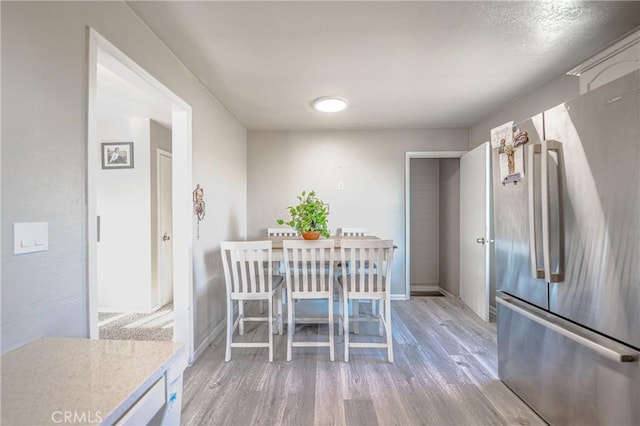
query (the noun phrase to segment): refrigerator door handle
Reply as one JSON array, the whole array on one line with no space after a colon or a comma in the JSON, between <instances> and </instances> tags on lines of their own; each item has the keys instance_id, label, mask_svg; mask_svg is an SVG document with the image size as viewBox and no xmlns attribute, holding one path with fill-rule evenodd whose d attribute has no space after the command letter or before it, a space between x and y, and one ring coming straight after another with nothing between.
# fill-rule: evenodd
<instances>
[{"instance_id":1,"label":"refrigerator door handle","mask_svg":"<svg viewBox=\"0 0 640 426\"><path fill-rule=\"evenodd\" d=\"M563 180L564 162L562 146L560 142L553 140L544 140L541 144L541 186L542 194L541 198L542 216L542 235L543 245L544 275L547 282L555 283L564 281L564 220L563 197ZM549 151L556 151L558 166L557 181L558 207L557 216L558 214L558 267L557 272L551 272L551 256L550 241L551 237L550 230L550 216L549 165Z\"/></svg>"},{"instance_id":2,"label":"refrigerator door handle","mask_svg":"<svg viewBox=\"0 0 640 426\"><path fill-rule=\"evenodd\" d=\"M534 156L541 153L541 144L533 144L528 147L529 153L528 151L527 169L529 174L528 185L528 206L529 210L528 214L529 226L529 244L530 250L531 272L534 279L545 278L545 269L539 268L537 258L537 237L535 210L535 186L534 163Z\"/></svg>"},{"instance_id":3,"label":"refrigerator door handle","mask_svg":"<svg viewBox=\"0 0 640 426\"><path fill-rule=\"evenodd\" d=\"M610 342L592 332L593 337L586 333L580 333L572 330L571 328L579 328L565 320L553 317L545 312L529 305L511 298L501 297L496 297L496 302L513 311L537 323L542 326L555 332L581 345L594 351L604 357L615 362L622 363L637 362L639 354L615 342Z\"/></svg>"}]
</instances>

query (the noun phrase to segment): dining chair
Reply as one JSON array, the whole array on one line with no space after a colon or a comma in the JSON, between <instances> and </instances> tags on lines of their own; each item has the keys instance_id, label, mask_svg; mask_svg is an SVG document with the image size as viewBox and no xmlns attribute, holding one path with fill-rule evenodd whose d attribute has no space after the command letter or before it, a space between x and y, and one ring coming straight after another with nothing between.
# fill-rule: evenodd
<instances>
[{"instance_id":1,"label":"dining chair","mask_svg":"<svg viewBox=\"0 0 640 426\"><path fill-rule=\"evenodd\" d=\"M344 339L344 361L349 362L349 348L386 348L389 363L393 363L392 331L390 301L391 271L394 249L392 240L350 240L346 239L341 241L341 259L350 259L349 267L343 269L337 280L340 288L339 305L340 309L339 326L343 331ZM365 321L378 321L378 336L386 335L386 342L356 342L350 341L349 328L350 321L358 322ZM360 299L381 301L378 312L367 317L354 313L353 317L349 318L348 301L354 301L354 309ZM366 267L367 263L376 267Z\"/></svg>"},{"instance_id":2,"label":"dining chair","mask_svg":"<svg viewBox=\"0 0 640 426\"><path fill-rule=\"evenodd\" d=\"M299 234L297 230L293 228L289 227L277 227L273 228L267 228L267 236L291 237L297 237ZM284 274L285 265L284 261L279 261L279 273Z\"/></svg>"},{"instance_id":3,"label":"dining chair","mask_svg":"<svg viewBox=\"0 0 640 426\"><path fill-rule=\"evenodd\" d=\"M281 302L283 277L272 273L272 241L254 241L240 242L222 241L221 246L221 252L226 289L227 303L227 337L225 357L225 361L229 361L231 357L231 348L262 347L269 347L269 362L273 361L273 325L274 321L273 308L273 299L275 295L278 313L275 319L281 334L282 332L282 306ZM244 321L264 321L268 322L269 337L268 342L258 341L234 342L232 337L237 327L240 335L244 335ZM249 317L244 315L244 301L266 301L268 306L267 316L255 316ZM234 301L238 303L238 316L234 321Z\"/></svg>"},{"instance_id":4,"label":"dining chair","mask_svg":"<svg viewBox=\"0 0 640 426\"><path fill-rule=\"evenodd\" d=\"M343 227L338 231L338 235L345 237L357 236L358 237L369 236L371 235L368 229L363 227ZM376 303L372 300L368 301L361 301L364 302L370 302L373 315L375 315L377 311ZM356 316L359 309L359 302L353 306L354 311ZM357 323L354 326L354 333L358 335L359 329ZM337 266L341 267L342 266L339 262ZM346 267L349 266L347 261Z\"/></svg>"},{"instance_id":5,"label":"dining chair","mask_svg":"<svg viewBox=\"0 0 640 426\"><path fill-rule=\"evenodd\" d=\"M309 241L305 240L283 240L283 256L286 265L292 265L285 270L288 305L287 340L287 361L292 360L292 347L329 347L331 361L334 361L334 319L333 304L334 282L333 270L334 258L334 239ZM328 331L329 337L328 341L293 341L296 326L296 322L303 323L328 324ZM296 302L300 300L324 300L327 299L328 312L327 317L316 318L296 318Z\"/></svg>"},{"instance_id":6,"label":"dining chair","mask_svg":"<svg viewBox=\"0 0 640 426\"><path fill-rule=\"evenodd\" d=\"M342 236L366 236L371 235L368 230L367 228L357 227L342 227L344 228L340 228L339 235Z\"/></svg>"},{"instance_id":7,"label":"dining chair","mask_svg":"<svg viewBox=\"0 0 640 426\"><path fill-rule=\"evenodd\" d=\"M293 228L287 227L277 227L273 228L267 228L267 236L271 236L294 237L299 235L297 234L299 234L297 230Z\"/></svg>"}]
</instances>

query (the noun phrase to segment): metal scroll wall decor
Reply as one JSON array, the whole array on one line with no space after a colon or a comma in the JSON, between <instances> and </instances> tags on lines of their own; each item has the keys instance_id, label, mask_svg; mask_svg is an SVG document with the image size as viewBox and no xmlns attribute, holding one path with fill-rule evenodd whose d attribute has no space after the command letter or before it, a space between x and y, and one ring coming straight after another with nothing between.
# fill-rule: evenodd
<instances>
[{"instance_id":1,"label":"metal scroll wall decor","mask_svg":"<svg viewBox=\"0 0 640 426\"><path fill-rule=\"evenodd\" d=\"M204 219L206 211L205 206L204 195L204 191L198 183L193 193L194 214L197 218L197 231L196 235L198 240L200 235L200 222Z\"/></svg>"}]
</instances>

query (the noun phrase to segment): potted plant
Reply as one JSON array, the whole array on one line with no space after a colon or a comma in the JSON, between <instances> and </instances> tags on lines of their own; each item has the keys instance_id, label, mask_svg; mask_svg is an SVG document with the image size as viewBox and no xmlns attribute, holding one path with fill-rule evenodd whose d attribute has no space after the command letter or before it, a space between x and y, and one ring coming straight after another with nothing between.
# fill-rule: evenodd
<instances>
[{"instance_id":1,"label":"potted plant","mask_svg":"<svg viewBox=\"0 0 640 426\"><path fill-rule=\"evenodd\" d=\"M299 201L298 205L286 207L291 216L291 220L287 221L278 218L277 222L280 226L285 224L299 231L304 239L311 240L318 239L320 235L329 238L330 234L327 228L327 217L329 213L327 206L324 202L316 197L315 191L303 192L297 197Z\"/></svg>"}]
</instances>

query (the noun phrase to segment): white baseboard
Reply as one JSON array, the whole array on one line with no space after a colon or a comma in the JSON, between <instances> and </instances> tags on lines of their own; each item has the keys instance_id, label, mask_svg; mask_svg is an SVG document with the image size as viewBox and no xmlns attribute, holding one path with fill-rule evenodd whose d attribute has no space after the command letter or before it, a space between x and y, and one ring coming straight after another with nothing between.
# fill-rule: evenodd
<instances>
[{"instance_id":1,"label":"white baseboard","mask_svg":"<svg viewBox=\"0 0 640 426\"><path fill-rule=\"evenodd\" d=\"M391 294L390 297L391 300L407 300L407 299L404 293L398 293L396 294Z\"/></svg>"},{"instance_id":2,"label":"white baseboard","mask_svg":"<svg viewBox=\"0 0 640 426\"><path fill-rule=\"evenodd\" d=\"M190 365L196 362L196 361L204 352L215 338L226 329L226 318L222 318L224 319L217 325L216 325L203 341L196 349L193 354L193 358Z\"/></svg>"},{"instance_id":3,"label":"white baseboard","mask_svg":"<svg viewBox=\"0 0 640 426\"><path fill-rule=\"evenodd\" d=\"M459 296L455 296L449 292L439 287L437 291L441 293L443 295L447 297L457 297Z\"/></svg>"},{"instance_id":4,"label":"white baseboard","mask_svg":"<svg viewBox=\"0 0 640 426\"><path fill-rule=\"evenodd\" d=\"M411 291L426 292L437 292L441 289L440 288L439 284L435 283L429 284L416 284L412 283L410 289Z\"/></svg>"},{"instance_id":5,"label":"white baseboard","mask_svg":"<svg viewBox=\"0 0 640 426\"><path fill-rule=\"evenodd\" d=\"M490 321L493 319L494 320L498 319L497 318L497 310L495 306L490 305L489 307Z\"/></svg>"}]
</instances>

